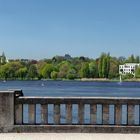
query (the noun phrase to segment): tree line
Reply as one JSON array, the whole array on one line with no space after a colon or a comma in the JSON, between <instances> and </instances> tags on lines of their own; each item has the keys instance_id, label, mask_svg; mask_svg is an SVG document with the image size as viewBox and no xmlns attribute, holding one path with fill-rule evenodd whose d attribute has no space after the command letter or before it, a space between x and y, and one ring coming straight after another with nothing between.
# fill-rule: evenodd
<instances>
[{"instance_id":1,"label":"tree line","mask_svg":"<svg viewBox=\"0 0 140 140\"><path fill-rule=\"evenodd\" d=\"M137 56L131 55L131 56L127 58L123 57L113 57L108 53L102 53L99 58L93 59L82 56L80 57L72 57L68 55L64 57L60 56L56 56L51 59L45 59L37 61L35 60L27 60L25 61L24 59L18 60L9 60L9 62L4 61L0 62L0 79L6 79L4 80L11 79L20 79L24 80L31 79L71 79L92 78L107 78L111 79L120 77L119 76L119 66L120 64L129 63L139 63L140 61L140 60L139 56Z\"/></svg>"}]
</instances>

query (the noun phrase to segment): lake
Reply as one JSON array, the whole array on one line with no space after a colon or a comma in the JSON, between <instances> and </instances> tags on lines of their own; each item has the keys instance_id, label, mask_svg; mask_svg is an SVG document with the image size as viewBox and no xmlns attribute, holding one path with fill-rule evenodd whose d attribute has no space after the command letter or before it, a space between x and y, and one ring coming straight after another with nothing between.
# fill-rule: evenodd
<instances>
[{"instance_id":1,"label":"lake","mask_svg":"<svg viewBox=\"0 0 140 140\"><path fill-rule=\"evenodd\" d=\"M140 97L140 82L121 82L123 83L115 82L97 82L69 81L53 81L41 80L39 81L0 81L0 90L17 89L22 89L24 94L24 96L90 96L119 97ZM78 106L74 104L73 109L73 116L72 120L74 124L78 122ZM101 113L102 107L101 105L97 105L97 123L100 124L102 123L102 115ZM48 121L49 123L53 123L53 105L48 105L48 112L49 116L48 117ZM90 116L86 115L89 114L90 109L90 105L86 105L85 108L85 123L90 123ZM62 115L61 122L65 124L66 120L65 117L66 116L65 105L61 105L61 117ZM36 105L36 123L40 123L41 120L40 115L40 105ZM127 109L125 105L123 105L122 108L123 113L122 120L122 124L126 124L127 123L126 110ZM24 123L28 123L28 105L24 105L24 116L23 121ZM135 106L135 124L139 124L139 105ZM112 120L114 114L111 114L113 111L114 106L110 104L110 116L111 116L109 121L111 123L109 124L113 124L114 120Z\"/></svg>"},{"instance_id":2,"label":"lake","mask_svg":"<svg viewBox=\"0 0 140 140\"><path fill-rule=\"evenodd\" d=\"M140 97L140 82L121 82L123 83L115 82L95 82L71 81L53 81L41 80L39 81L9 81L3 82L5 81L0 81L0 90L17 89L22 89L25 96L93 96L116 97Z\"/></svg>"}]
</instances>

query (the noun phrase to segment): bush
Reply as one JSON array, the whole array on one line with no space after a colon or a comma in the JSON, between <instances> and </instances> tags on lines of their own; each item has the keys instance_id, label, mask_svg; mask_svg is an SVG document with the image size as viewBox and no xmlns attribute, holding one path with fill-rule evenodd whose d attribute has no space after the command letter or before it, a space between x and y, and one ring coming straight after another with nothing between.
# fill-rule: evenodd
<instances>
[{"instance_id":1,"label":"bush","mask_svg":"<svg viewBox=\"0 0 140 140\"><path fill-rule=\"evenodd\" d=\"M127 74L122 76L123 81L124 80L126 79L130 79L134 78L134 75L129 73Z\"/></svg>"},{"instance_id":2,"label":"bush","mask_svg":"<svg viewBox=\"0 0 140 140\"><path fill-rule=\"evenodd\" d=\"M57 79L57 77L58 73L56 71L52 71L51 74L51 78L55 80Z\"/></svg>"}]
</instances>

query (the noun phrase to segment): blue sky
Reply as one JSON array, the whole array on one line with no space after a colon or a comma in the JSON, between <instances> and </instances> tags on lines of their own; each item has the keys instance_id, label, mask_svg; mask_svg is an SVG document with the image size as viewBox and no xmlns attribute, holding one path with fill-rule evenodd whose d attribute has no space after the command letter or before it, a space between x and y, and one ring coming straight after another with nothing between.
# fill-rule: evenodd
<instances>
[{"instance_id":1,"label":"blue sky","mask_svg":"<svg viewBox=\"0 0 140 140\"><path fill-rule=\"evenodd\" d=\"M63 55L67 53L73 56L79 56L83 55L89 57L95 58L99 56L102 52L110 52L111 55L116 56L128 56L132 54L140 55L140 0L0 0L0 52L4 51L7 57L12 58L35 58L33 59L50 58L56 55Z\"/></svg>"}]
</instances>

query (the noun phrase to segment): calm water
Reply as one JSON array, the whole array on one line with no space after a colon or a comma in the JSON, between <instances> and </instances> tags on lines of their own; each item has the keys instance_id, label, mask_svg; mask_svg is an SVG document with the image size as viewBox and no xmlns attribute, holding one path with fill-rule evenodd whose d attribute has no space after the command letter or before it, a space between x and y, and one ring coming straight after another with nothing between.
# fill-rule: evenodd
<instances>
[{"instance_id":1,"label":"calm water","mask_svg":"<svg viewBox=\"0 0 140 140\"><path fill-rule=\"evenodd\" d=\"M46 81L40 80L42 81L5 81L7 82L0 81L0 90L17 89L22 89L24 94L24 95L29 96L70 96L110 96L108 97L115 96L119 96L124 97L122 96L129 97L140 97L140 82L122 82L121 84L117 82L89 82L71 81Z\"/></svg>"},{"instance_id":2,"label":"calm water","mask_svg":"<svg viewBox=\"0 0 140 140\"><path fill-rule=\"evenodd\" d=\"M124 82L120 83L116 82L90 82L70 81L46 81L40 80L42 81L5 81L7 82L0 81L0 90L17 89L22 89L25 96L106 96L110 97L114 96L123 97L140 97L140 83L138 82ZM73 105L73 116L72 120L74 124L78 122L78 105ZM97 123L100 124L102 123L102 107L101 105L97 105ZM89 117L90 111L90 107L89 105L85 105L85 123L90 123L90 115ZM53 123L53 105L49 105L48 107L48 111L49 115L48 120L49 123ZM123 113L122 118L122 124L126 124L127 122L127 117L126 109L127 111L126 105L123 105L122 108ZM66 121L65 117L66 115L65 105L61 105L61 123L65 123ZM40 105L36 105L36 123L40 123L41 120L40 115ZM139 125L139 109L140 109L138 105L136 105L135 108L135 123ZM109 119L110 124L113 124L114 122L113 118L114 114L113 115L114 110L114 106L110 104L109 112L110 110L110 121ZM24 123L28 123L28 105L24 105Z\"/></svg>"}]
</instances>

